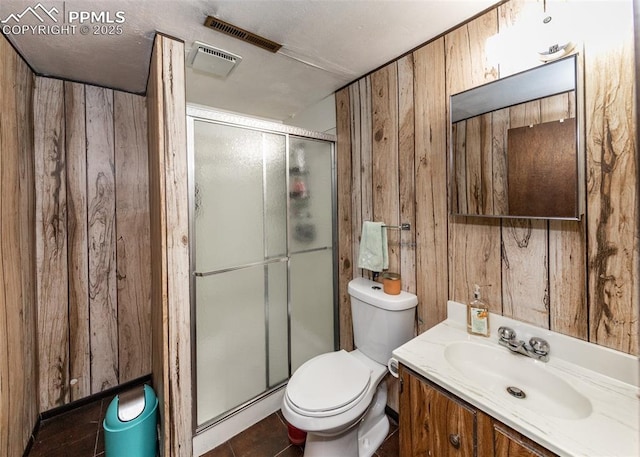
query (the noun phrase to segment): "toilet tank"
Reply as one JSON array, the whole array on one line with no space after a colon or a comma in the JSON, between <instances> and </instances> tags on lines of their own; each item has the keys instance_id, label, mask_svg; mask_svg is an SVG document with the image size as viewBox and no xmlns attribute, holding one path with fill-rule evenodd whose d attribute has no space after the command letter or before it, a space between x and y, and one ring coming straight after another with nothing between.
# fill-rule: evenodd
<instances>
[{"instance_id":1,"label":"toilet tank","mask_svg":"<svg viewBox=\"0 0 640 457\"><path fill-rule=\"evenodd\" d=\"M356 278L348 283L348 292L351 297L351 305L355 346L368 357L386 366L393 350L413 338L414 334L414 324L415 308L418 302L416 295L403 291L397 295L390 295L383 292L382 284L363 278Z\"/></svg>"}]
</instances>

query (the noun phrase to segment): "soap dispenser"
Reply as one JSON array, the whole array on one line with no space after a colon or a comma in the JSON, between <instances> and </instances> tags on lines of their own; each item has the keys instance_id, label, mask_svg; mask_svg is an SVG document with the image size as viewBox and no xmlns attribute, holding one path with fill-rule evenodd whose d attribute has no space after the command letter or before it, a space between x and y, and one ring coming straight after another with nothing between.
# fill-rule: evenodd
<instances>
[{"instance_id":1,"label":"soap dispenser","mask_svg":"<svg viewBox=\"0 0 640 457\"><path fill-rule=\"evenodd\" d=\"M482 300L480 294L480 286L476 284L474 285L473 300L467 305L467 329L468 333L487 337L490 336L489 321L489 310L487 305Z\"/></svg>"}]
</instances>

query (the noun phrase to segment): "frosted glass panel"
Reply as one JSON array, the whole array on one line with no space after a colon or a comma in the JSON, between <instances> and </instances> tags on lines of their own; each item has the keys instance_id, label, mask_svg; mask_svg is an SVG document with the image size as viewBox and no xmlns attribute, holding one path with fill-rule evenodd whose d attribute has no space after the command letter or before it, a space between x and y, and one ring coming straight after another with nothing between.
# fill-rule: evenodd
<instances>
[{"instance_id":1,"label":"frosted glass panel","mask_svg":"<svg viewBox=\"0 0 640 457\"><path fill-rule=\"evenodd\" d=\"M285 201L286 189L284 168L286 149L285 136L255 131L200 121L194 121L195 157L195 234L197 246L195 252L196 272L206 272L261 261L268 257L286 254L286 238Z\"/></svg>"},{"instance_id":2,"label":"frosted glass panel","mask_svg":"<svg viewBox=\"0 0 640 457\"><path fill-rule=\"evenodd\" d=\"M269 341L274 353L284 352L286 371L286 295L286 262L278 262L209 276L196 278L196 304L197 384L197 422L201 424L241 404L267 390L266 341L266 315L281 318L284 310L284 322L272 324L273 329L285 333L276 335ZM273 363L281 371L273 370L275 378L282 377L281 363Z\"/></svg>"},{"instance_id":3,"label":"frosted glass panel","mask_svg":"<svg viewBox=\"0 0 640 457\"><path fill-rule=\"evenodd\" d=\"M332 168L331 143L291 137L290 141L289 176L290 220L291 233L290 238L290 252L297 252L332 246Z\"/></svg>"},{"instance_id":4,"label":"frosted glass panel","mask_svg":"<svg viewBox=\"0 0 640 457\"><path fill-rule=\"evenodd\" d=\"M291 345L292 373L303 363L316 355L334 350L333 266L331 249L292 255L290 263L291 319L291 332L292 338Z\"/></svg>"},{"instance_id":5,"label":"frosted glass panel","mask_svg":"<svg viewBox=\"0 0 640 457\"><path fill-rule=\"evenodd\" d=\"M265 215L266 231L265 235L266 247L266 258L278 257L286 254L286 203L286 153L284 137L278 135L264 134L263 139L263 149L265 153L265 174L266 178L265 195Z\"/></svg>"},{"instance_id":6,"label":"frosted glass panel","mask_svg":"<svg viewBox=\"0 0 640 457\"><path fill-rule=\"evenodd\" d=\"M284 262L276 265L271 264L268 277L268 300L266 304L267 308L268 330L268 369L269 387L273 387L289 378L288 367L288 318L287 295L287 264Z\"/></svg>"}]
</instances>

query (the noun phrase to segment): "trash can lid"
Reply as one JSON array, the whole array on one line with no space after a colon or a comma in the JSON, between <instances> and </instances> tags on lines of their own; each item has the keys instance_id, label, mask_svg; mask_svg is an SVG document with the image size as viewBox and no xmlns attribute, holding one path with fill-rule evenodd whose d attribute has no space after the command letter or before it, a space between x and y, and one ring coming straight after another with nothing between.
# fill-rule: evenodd
<instances>
[{"instance_id":1,"label":"trash can lid","mask_svg":"<svg viewBox=\"0 0 640 457\"><path fill-rule=\"evenodd\" d=\"M113 430L123 430L134 424L143 420L151 414L157 407L158 402L155 393L151 387L145 384L144 386L137 387L123 393L116 395L109 405L107 409L104 421L104 427Z\"/></svg>"}]
</instances>

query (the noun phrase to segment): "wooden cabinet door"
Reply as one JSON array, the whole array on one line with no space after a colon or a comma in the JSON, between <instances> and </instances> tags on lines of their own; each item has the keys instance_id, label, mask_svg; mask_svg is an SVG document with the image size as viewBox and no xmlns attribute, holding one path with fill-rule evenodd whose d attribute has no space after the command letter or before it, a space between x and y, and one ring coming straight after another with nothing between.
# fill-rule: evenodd
<instances>
[{"instance_id":1,"label":"wooden cabinet door","mask_svg":"<svg viewBox=\"0 0 640 457\"><path fill-rule=\"evenodd\" d=\"M475 432L476 426L476 411L460 401L434 387L412 374L408 370L401 366L402 390L400 396L400 457L474 457L476 446Z\"/></svg>"},{"instance_id":2,"label":"wooden cabinet door","mask_svg":"<svg viewBox=\"0 0 640 457\"><path fill-rule=\"evenodd\" d=\"M509 428L497 421L493 419L493 440L494 448L493 457L557 457L556 455L515 431Z\"/></svg>"}]
</instances>

